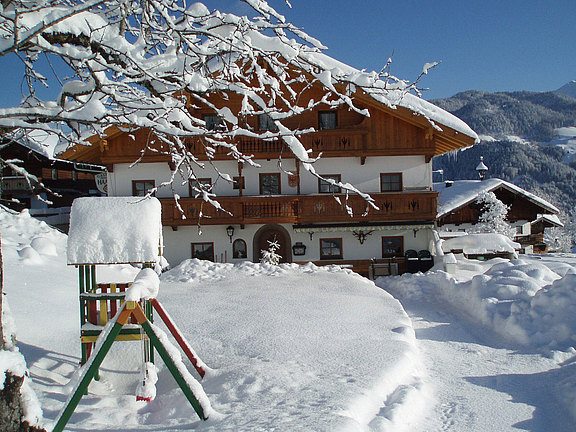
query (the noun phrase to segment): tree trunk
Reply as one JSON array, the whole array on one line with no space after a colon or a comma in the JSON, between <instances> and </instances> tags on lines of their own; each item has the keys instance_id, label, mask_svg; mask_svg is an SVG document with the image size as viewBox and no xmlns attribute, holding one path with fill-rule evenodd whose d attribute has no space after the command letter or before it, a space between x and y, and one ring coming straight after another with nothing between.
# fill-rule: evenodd
<instances>
[{"instance_id":1,"label":"tree trunk","mask_svg":"<svg viewBox=\"0 0 576 432\"><path fill-rule=\"evenodd\" d=\"M23 412L22 400L20 390L25 377L14 375L7 371L3 388L0 392L0 430L3 432L46 432L45 429L38 428L30 426L28 422L22 420ZM0 239L0 351L4 350L5 346L2 315L3 307L3 268L1 244L1 236Z\"/></svg>"},{"instance_id":2,"label":"tree trunk","mask_svg":"<svg viewBox=\"0 0 576 432\"><path fill-rule=\"evenodd\" d=\"M4 349L5 345L4 339L3 318L2 320L3 314L3 264L2 257L1 238L0 234L0 351Z\"/></svg>"}]
</instances>

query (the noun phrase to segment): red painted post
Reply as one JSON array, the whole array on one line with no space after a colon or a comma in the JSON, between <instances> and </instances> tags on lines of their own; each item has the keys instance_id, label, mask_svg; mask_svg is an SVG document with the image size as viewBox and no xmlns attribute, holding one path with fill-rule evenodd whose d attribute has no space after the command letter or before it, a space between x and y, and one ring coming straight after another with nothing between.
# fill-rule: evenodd
<instances>
[{"instance_id":1,"label":"red painted post","mask_svg":"<svg viewBox=\"0 0 576 432\"><path fill-rule=\"evenodd\" d=\"M150 299L149 301L157 312L175 339L186 355L201 377L203 378L206 372L200 363L203 363L196 355L177 327L168 314L158 301L157 299Z\"/></svg>"}]
</instances>

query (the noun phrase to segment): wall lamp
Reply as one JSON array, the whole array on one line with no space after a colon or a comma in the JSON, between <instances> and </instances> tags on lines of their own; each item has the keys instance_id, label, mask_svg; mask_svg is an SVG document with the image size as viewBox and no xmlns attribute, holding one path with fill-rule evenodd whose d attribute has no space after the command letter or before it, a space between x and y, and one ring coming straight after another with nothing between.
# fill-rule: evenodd
<instances>
[{"instance_id":1,"label":"wall lamp","mask_svg":"<svg viewBox=\"0 0 576 432\"><path fill-rule=\"evenodd\" d=\"M228 226L226 229L227 235L229 236L230 242L231 243L232 243L232 239L234 235L234 232L235 230L233 226Z\"/></svg>"}]
</instances>

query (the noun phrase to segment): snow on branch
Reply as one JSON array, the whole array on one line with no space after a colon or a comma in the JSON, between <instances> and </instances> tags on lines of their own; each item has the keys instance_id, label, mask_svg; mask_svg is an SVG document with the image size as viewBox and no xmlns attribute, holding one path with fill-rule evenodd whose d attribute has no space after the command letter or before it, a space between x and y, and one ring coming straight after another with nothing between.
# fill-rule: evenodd
<instances>
[{"instance_id":1,"label":"snow on branch","mask_svg":"<svg viewBox=\"0 0 576 432\"><path fill-rule=\"evenodd\" d=\"M198 151L212 159L220 150L242 163L253 164L250 155L245 155L234 143L240 138L281 140L308 169L314 162L298 137L313 130L292 130L285 125L287 119L324 105L334 108L342 105L368 116L367 110L355 106L353 92L362 91L391 107L403 102L409 91L417 92L416 85L392 76L389 72L389 62L380 73L360 71L338 62L321 53L325 47L316 39L289 22L264 0L243 0L258 15L254 18L209 10L203 3L188 4L186 0L90 0L5 0L0 11L0 56L16 55L26 66L27 91L19 107L0 109L0 131L4 133L18 129L40 129L53 131L73 144L82 143L89 135L104 137L111 126L128 130L145 129L151 131L150 138L164 143L162 152L169 155L185 178L199 166ZM49 79L40 72L40 57L62 60L58 79ZM277 127L275 131L255 131L246 120L249 116L268 115ZM410 98L407 105L432 120L432 111ZM302 96L310 88L320 86L324 95L316 101ZM53 99L42 99L36 90L39 85L53 88ZM217 125L207 123L200 113L201 109L213 111L218 120ZM199 191L211 205L215 202L209 192L201 187ZM346 183L338 186L353 193L360 191ZM234 98L241 101L239 109L232 109L236 104L226 103ZM422 76L436 64L430 62L424 68ZM64 138L61 127L71 131ZM191 141L202 142L192 149Z\"/></svg>"}]
</instances>

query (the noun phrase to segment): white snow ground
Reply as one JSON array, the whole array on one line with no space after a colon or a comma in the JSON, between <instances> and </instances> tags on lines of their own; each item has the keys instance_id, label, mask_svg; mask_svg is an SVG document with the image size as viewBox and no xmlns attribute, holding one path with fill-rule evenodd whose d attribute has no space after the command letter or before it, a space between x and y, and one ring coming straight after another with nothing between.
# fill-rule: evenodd
<instances>
[{"instance_id":1,"label":"white snow ground","mask_svg":"<svg viewBox=\"0 0 576 432\"><path fill-rule=\"evenodd\" d=\"M511 262L498 260L482 263L459 259L456 279L443 272L378 279L377 283L402 301L411 321L398 301L369 281L342 269L305 266L225 265L189 260L162 276L159 298L200 356L212 369L203 384L216 413L208 422L200 422L161 362L156 398L152 403L136 402L134 392L139 380L139 343L117 343L103 367L101 381L92 384L66 429L76 431L393 431L573 431L576 408L576 344L571 335L576 334L576 256L561 256L527 257ZM62 408L79 361L79 319L76 269L66 266L65 249L66 237L26 214L12 215L0 210L0 226L5 274L5 289L18 330L19 347L26 359L48 426ZM107 280L130 281L138 271L134 268L104 269L99 273Z\"/></svg>"}]
</instances>

